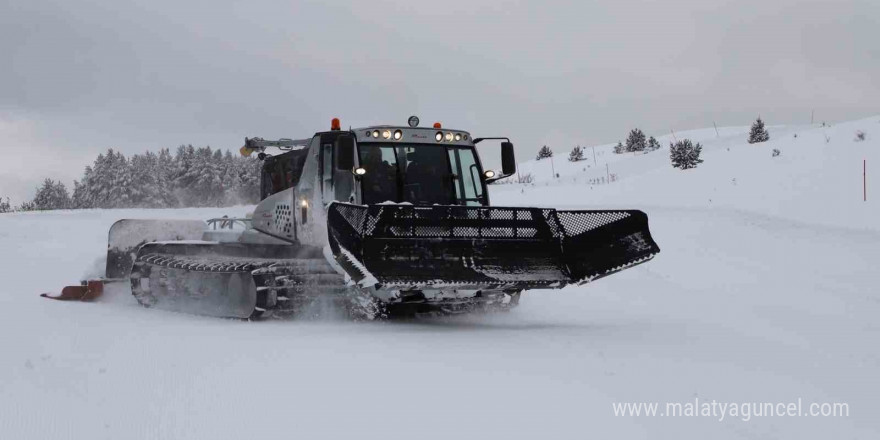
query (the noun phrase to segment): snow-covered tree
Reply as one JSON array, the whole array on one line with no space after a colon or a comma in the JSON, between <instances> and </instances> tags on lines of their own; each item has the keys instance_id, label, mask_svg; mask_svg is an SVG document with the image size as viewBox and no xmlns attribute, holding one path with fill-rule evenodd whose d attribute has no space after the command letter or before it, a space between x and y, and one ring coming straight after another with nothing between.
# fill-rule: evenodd
<instances>
[{"instance_id":1,"label":"snow-covered tree","mask_svg":"<svg viewBox=\"0 0 880 440\"><path fill-rule=\"evenodd\" d=\"M0 213L7 213L12 211L12 208L10 204L8 196L5 200L1 197L0 198Z\"/></svg>"},{"instance_id":2,"label":"snow-covered tree","mask_svg":"<svg viewBox=\"0 0 880 440\"><path fill-rule=\"evenodd\" d=\"M183 145L179 146L175 153L174 162L174 169L171 178L172 176L176 188L186 188L190 186L192 177L190 170L193 164L195 157L195 149L191 144L185 146Z\"/></svg>"},{"instance_id":3,"label":"snow-covered tree","mask_svg":"<svg viewBox=\"0 0 880 440\"><path fill-rule=\"evenodd\" d=\"M71 199L71 209L84 209L89 208L87 200L87 193L84 185L78 181L74 181L74 186L73 193ZM86 168L90 170L90 166Z\"/></svg>"},{"instance_id":4,"label":"snow-covered tree","mask_svg":"<svg viewBox=\"0 0 880 440\"><path fill-rule=\"evenodd\" d=\"M161 202L161 206L166 207L176 207L179 203L174 195L173 180L172 174L174 171L174 162L169 149L165 148L160 150L156 160L156 165L154 170L157 189L156 195Z\"/></svg>"},{"instance_id":5,"label":"snow-covered tree","mask_svg":"<svg viewBox=\"0 0 880 440\"><path fill-rule=\"evenodd\" d=\"M255 158L243 157L238 157L236 160L237 164L236 169L239 181L238 199L237 203L254 203L258 202L261 194L261 179L262 161Z\"/></svg>"},{"instance_id":6,"label":"snow-covered tree","mask_svg":"<svg viewBox=\"0 0 880 440\"><path fill-rule=\"evenodd\" d=\"M616 154L621 154L625 152L625 148L623 144L620 142L618 142L618 143L614 148L613 152Z\"/></svg>"},{"instance_id":7,"label":"snow-covered tree","mask_svg":"<svg viewBox=\"0 0 880 440\"><path fill-rule=\"evenodd\" d=\"M670 145L670 156L673 167L684 169L695 168L698 164L704 162L700 157L702 146L698 143L694 144L690 139L682 139Z\"/></svg>"},{"instance_id":8,"label":"snow-covered tree","mask_svg":"<svg viewBox=\"0 0 880 440\"><path fill-rule=\"evenodd\" d=\"M78 181L74 181L74 186L71 203L73 209L87 209L95 207L94 192L94 183L96 179L94 172L91 166L86 166L82 178ZM103 159L103 155L99 155L99 159Z\"/></svg>"},{"instance_id":9,"label":"snow-covered tree","mask_svg":"<svg viewBox=\"0 0 880 440\"><path fill-rule=\"evenodd\" d=\"M256 160L242 157L235 157L227 150L223 156L222 163L222 173L223 204L230 205L256 203L259 197L259 177L261 172L259 168L251 170L245 168L251 160L260 164L262 163ZM245 185L251 182L255 182L256 196L251 195L253 194L246 195ZM255 177L252 181L248 179L247 173L253 173Z\"/></svg>"},{"instance_id":10,"label":"snow-covered tree","mask_svg":"<svg viewBox=\"0 0 880 440\"><path fill-rule=\"evenodd\" d=\"M217 157L210 147L201 147L196 149L189 168L186 173L178 178L179 186L178 191L185 206L218 206L222 198L221 167ZM223 159L221 153L218 159Z\"/></svg>"},{"instance_id":11,"label":"snow-covered tree","mask_svg":"<svg viewBox=\"0 0 880 440\"><path fill-rule=\"evenodd\" d=\"M583 148L579 146L575 146L570 153L568 161L575 162L580 161L585 159L584 154Z\"/></svg>"},{"instance_id":12,"label":"snow-covered tree","mask_svg":"<svg viewBox=\"0 0 880 440\"><path fill-rule=\"evenodd\" d=\"M646 151L654 151L659 150L661 146L659 142L657 141L655 137L651 136L648 140L647 142Z\"/></svg>"},{"instance_id":13,"label":"snow-covered tree","mask_svg":"<svg viewBox=\"0 0 880 440\"><path fill-rule=\"evenodd\" d=\"M755 143L767 142L770 138L769 134L765 127L764 123L759 116L756 121L752 124L749 136L748 143L752 144Z\"/></svg>"},{"instance_id":14,"label":"snow-covered tree","mask_svg":"<svg viewBox=\"0 0 880 440\"><path fill-rule=\"evenodd\" d=\"M130 161L131 175L131 206L148 207L155 208L167 206L162 194L163 190L160 185L159 178L159 174L157 170L158 165L158 158L153 152L148 152L143 155L134 155Z\"/></svg>"},{"instance_id":15,"label":"snow-covered tree","mask_svg":"<svg viewBox=\"0 0 880 440\"><path fill-rule=\"evenodd\" d=\"M109 180L110 173L109 164L107 156L112 156L116 153L109 149L106 157L104 154L99 154L95 161L91 170L91 175L84 176L82 183L86 189L87 194L86 198L91 202L89 207L98 208L104 208L108 207L109 193L111 184ZM90 171L87 167L86 172Z\"/></svg>"},{"instance_id":16,"label":"snow-covered tree","mask_svg":"<svg viewBox=\"0 0 880 440\"><path fill-rule=\"evenodd\" d=\"M541 160L545 158L549 158L553 156L553 153L549 146L543 145L539 151L536 160Z\"/></svg>"},{"instance_id":17,"label":"snow-covered tree","mask_svg":"<svg viewBox=\"0 0 880 440\"><path fill-rule=\"evenodd\" d=\"M26 212L29 211L33 211L37 210L36 205L32 201L30 202L24 202L13 210L18 211Z\"/></svg>"},{"instance_id":18,"label":"snow-covered tree","mask_svg":"<svg viewBox=\"0 0 880 440\"><path fill-rule=\"evenodd\" d=\"M60 181L56 182L47 178L37 190L33 203L35 210L42 210L68 209L70 205L70 197L64 184Z\"/></svg>"},{"instance_id":19,"label":"snow-covered tree","mask_svg":"<svg viewBox=\"0 0 880 440\"><path fill-rule=\"evenodd\" d=\"M638 128L631 130L626 140L625 147L625 151L630 152L638 152L643 151L647 148L646 138L645 134L639 129Z\"/></svg>"},{"instance_id":20,"label":"snow-covered tree","mask_svg":"<svg viewBox=\"0 0 880 440\"><path fill-rule=\"evenodd\" d=\"M94 208L144 207L213 206L228 204L254 203L259 202L262 162L256 158L239 157L227 151L213 150L209 147L196 148L191 145L181 145L173 157L168 148L160 149L158 153L150 152L135 155L128 159L119 152L109 149L97 157L92 165L86 167L80 180L74 181L73 194L68 199L66 207L78 209ZM14 209L57 209L57 207L45 208L42 201L38 204L25 204Z\"/></svg>"},{"instance_id":21,"label":"snow-covered tree","mask_svg":"<svg viewBox=\"0 0 880 440\"><path fill-rule=\"evenodd\" d=\"M112 207L129 207L134 206L132 198L132 192L133 188L132 181L132 169L128 160L121 152L116 152L111 163L111 188L109 192L109 202Z\"/></svg>"}]
</instances>

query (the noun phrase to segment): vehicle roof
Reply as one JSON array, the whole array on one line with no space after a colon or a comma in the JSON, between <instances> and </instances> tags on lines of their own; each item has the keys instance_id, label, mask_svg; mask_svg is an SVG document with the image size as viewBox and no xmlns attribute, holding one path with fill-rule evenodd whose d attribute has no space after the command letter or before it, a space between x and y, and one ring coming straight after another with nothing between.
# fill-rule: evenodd
<instances>
[{"instance_id":1,"label":"vehicle roof","mask_svg":"<svg viewBox=\"0 0 880 440\"><path fill-rule=\"evenodd\" d=\"M358 142L396 143L400 142L413 143L422 143L436 145L450 145L473 146L473 140L469 132L463 130L444 128L399 126L393 125L376 125L352 129ZM401 139L397 140L393 139L393 134L399 130L402 134ZM382 136L385 131L391 132L391 137L386 139ZM438 132L442 133L442 141L437 141L435 137ZM446 133L452 134L452 140L446 141ZM371 136L374 133L379 133L378 137Z\"/></svg>"}]
</instances>

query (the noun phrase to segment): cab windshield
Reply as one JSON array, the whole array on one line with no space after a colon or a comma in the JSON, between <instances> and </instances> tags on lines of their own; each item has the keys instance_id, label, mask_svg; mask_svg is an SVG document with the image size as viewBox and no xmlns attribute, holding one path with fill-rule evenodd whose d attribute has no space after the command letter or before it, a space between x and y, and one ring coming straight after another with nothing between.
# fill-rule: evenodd
<instances>
[{"instance_id":1,"label":"cab windshield","mask_svg":"<svg viewBox=\"0 0 880 440\"><path fill-rule=\"evenodd\" d=\"M484 190L480 167L477 161L472 147L459 147L419 144L378 144L362 143L358 145L360 165L367 172L362 178L362 192L364 203L371 204L386 202L407 202L415 204L442 204L481 205L485 204Z\"/></svg>"}]
</instances>

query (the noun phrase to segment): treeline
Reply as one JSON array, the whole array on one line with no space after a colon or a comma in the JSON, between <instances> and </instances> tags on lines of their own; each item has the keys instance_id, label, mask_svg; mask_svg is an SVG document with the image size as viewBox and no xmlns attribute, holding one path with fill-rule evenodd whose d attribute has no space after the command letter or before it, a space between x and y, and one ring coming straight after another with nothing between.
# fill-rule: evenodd
<instances>
[{"instance_id":1,"label":"treeline","mask_svg":"<svg viewBox=\"0 0 880 440\"><path fill-rule=\"evenodd\" d=\"M115 208L157 208L226 206L238 204L251 204L259 201L261 163L258 159L235 156L228 151L213 150L209 147L196 148L191 145L181 145L172 156L170 149L162 149L158 153L148 152L127 158L121 153L112 149L99 155L91 166L86 167L80 180L75 181L71 193L62 182L47 178L38 189L33 200L14 207L10 206L9 201L0 199L0 212L61 209Z\"/></svg>"}]
</instances>

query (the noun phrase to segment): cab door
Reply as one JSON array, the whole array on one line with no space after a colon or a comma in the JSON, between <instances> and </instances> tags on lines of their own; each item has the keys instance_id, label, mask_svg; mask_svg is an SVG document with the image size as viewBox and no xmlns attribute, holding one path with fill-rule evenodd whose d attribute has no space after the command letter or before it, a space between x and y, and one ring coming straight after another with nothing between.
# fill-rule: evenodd
<instances>
[{"instance_id":1,"label":"cab door","mask_svg":"<svg viewBox=\"0 0 880 440\"><path fill-rule=\"evenodd\" d=\"M355 155L356 149L354 136L349 133L335 133L322 136L320 155L320 180L322 195L322 201L325 205L333 201L337 201L353 203L357 201L358 197L356 193L357 188L352 171L355 165Z\"/></svg>"},{"instance_id":2,"label":"cab door","mask_svg":"<svg viewBox=\"0 0 880 440\"><path fill-rule=\"evenodd\" d=\"M319 176L322 195L322 201L324 205L328 204L334 200L333 181L333 141L322 135L320 155L320 171Z\"/></svg>"},{"instance_id":3,"label":"cab door","mask_svg":"<svg viewBox=\"0 0 880 440\"><path fill-rule=\"evenodd\" d=\"M449 148L448 153L449 161L452 172L453 183L457 204L473 206L488 205L488 202L480 164L472 148Z\"/></svg>"}]
</instances>

